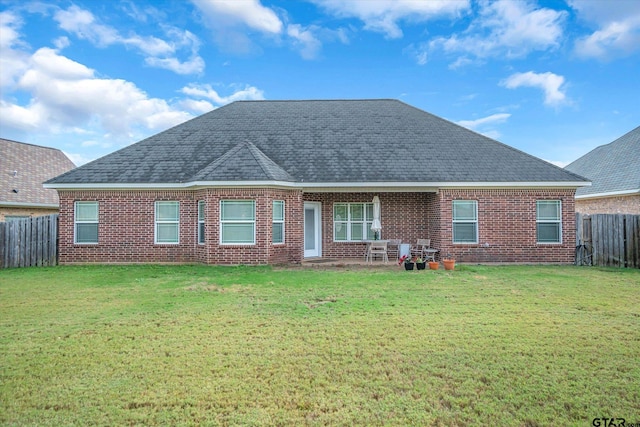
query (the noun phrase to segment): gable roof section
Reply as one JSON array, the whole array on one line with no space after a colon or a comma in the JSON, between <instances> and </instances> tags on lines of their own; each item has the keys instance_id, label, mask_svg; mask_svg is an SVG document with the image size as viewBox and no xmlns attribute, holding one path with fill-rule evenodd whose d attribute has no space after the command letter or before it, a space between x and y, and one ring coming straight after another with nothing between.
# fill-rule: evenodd
<instances>
[{"instance_id":1,"label":"gable roof section","mask_svg":"<svg viewBox=\"0 0 640 427\"><path fill-rule=\"evenodd\" d=\"M372 186L408 186L435 187L448 185L473 186L488 185L550 185L574 187L589 184L585 179L513 148L396 100L319 100L315 101L238 101L217 109L90 163L50 181L49 186L54 188L117 187L187 186L192 185L239 185L243 182L269 181L295 187Z\"/></svg>"},{"instance_id":2,"label":"gable roof section","mask_svg":"<svg viewBox=\"0 0 640 427\"><path fill-rule=\"evenodd\" d=\"M59 202L57 191L43 188L43 182L76 167L61 150L19 142L0 138L0 206L58 208Z\"/></svg>"},{"instance_id":3,"label":"gable roof section","mask_svg":"<svg viewBox=\"0 0 640 427\"><path fill-rule=\"evenodd\" d=\"M566 170L586 177L592 181L592 187L579 188L576 192L576 197L581 198L611 196L627 194L640 193L640 126L610 143L600 146L566 166Z\"/></svg>"},{"instance_id":4,"label":"gable roof section","mask_svg":"<svg viewBox=\"0 0 640 427\"><path fill-rule=\"evenodd\" d=\"M213 182L239 180L247 181L246 180L262 182L267 181L294 181L294 178L270 159L254 145L247 141L240 143L215 160L204 168L191 178L191 181L198 182Z\"/></svg>"}]
</instances>

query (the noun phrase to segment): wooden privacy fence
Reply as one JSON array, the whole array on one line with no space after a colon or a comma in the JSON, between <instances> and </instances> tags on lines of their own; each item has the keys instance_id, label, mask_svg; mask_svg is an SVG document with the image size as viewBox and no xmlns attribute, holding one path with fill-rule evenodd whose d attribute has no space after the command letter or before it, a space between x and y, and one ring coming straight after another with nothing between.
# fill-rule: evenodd
<instances>
[{"instance_id":1,"label":"wooden privacy fence","mask_svg":"<svg viewBox=\"0 0 640 427\"><path fill-rule=\"evenodd\" d=\"M576 218L576 265L590 265L640 268L640 215L608 214L596 214L587 216L577 213Z\"/></svg>"},{"instance_id":2,"label":"wooden privacy fence","mask_svg":"<svg viewBox=\"0 0 640 427\"><path fill-rule=\"evenodd\" d=\"M57 265L57 257L58 214L23 219L0 223L0 268Z\"/></svg>"}]
</instances>

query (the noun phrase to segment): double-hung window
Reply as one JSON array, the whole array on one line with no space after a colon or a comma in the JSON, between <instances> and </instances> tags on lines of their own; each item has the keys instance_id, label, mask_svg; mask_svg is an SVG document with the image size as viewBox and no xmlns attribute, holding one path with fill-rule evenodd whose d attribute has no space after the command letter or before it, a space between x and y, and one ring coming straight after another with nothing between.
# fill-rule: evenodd
<instances>
[{"instance_id":1,"label":"double-hung window","mask_svg":"<svg viewBox=\"0 0 640 427\"><path fill-rule=\"evenodd\" d=\"M205 201L198 201L198 223L197 234L198 244L205 244Z\"/></svg>"},{"instance_id":2,"label":"double-hung window","mask_svg":"<svg viewBox=\"0 0 640 427\"><path fill-rule=\"evenodd\" d=\"M466 243L471 244L478 244L478 224L477 201L471 200L453 200L453 222L452 226L453 232L453 243L458 243L462 244Z\"/></svg>"},{"instance_id":3,"label":"double-hung window","mask_svg":"<svg viewBox=\"0 0 640 427\"><path fill-rule=\"evenodd\" d=\"M280 244L284 243L284 201L274 200L273 203L272 231L272 242L275 244Z\"/></svg>"},{"instance_id":4,"label":"double-hung window","mask_svg":"<svg viewBox=\"0 0 640 427\"><path fill-rule=\"evenodd\" d=\"M370 240L374 238L374 233L371 229L373 218L373 203L336 203L334 206L333 218L334 230L334 241L355 241Z\"/></svg>"},{"instance_id":5,"label":"double-hung window","mask_svg":"<svg viewBox=\"0 0 640 427\"><path fill-rule=\"evenodd\" d=\"M537 243L561 243L561 200L538 200L536 204L537 212L536 216L537 228Z\"/></svg>"},{"instance_id":6,"label":"double-hung window","mask_svg":"<svg viewBox=\"0 0 640 427\"><path fill-rule=\"evenodd\" d=\"M74 208L74 220L75 224L74 231L74 243L79 244L98 244L98 217L99 203L96 201L76 201Z\"/></svg>"},{"instance_id":7,"label":"double-hung window","mask_svg":"<svg viewBox=\"0 0 640 427\"><path fill-rule=\"evenodd\" d=\"M221 244L255 244L255 201L251 200L222 200L220 212L221 230Z\"/></svg>"},{"instance_id":8,"label":"double-hung window","mask_svg":"<svg viewBox=\"0 0 640 427\"><path fill-rule=\"evenodd\" d=\"M175 201L155 201L155 243L160 244L179 244L179 202Z\"/></svg>"}]
</instances>

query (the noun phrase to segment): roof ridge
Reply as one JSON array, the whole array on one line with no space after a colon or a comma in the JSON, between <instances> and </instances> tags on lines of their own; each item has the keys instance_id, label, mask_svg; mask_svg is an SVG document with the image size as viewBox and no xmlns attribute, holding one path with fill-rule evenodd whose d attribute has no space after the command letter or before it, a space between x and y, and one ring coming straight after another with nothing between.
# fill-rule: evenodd
<instances>
[{"instance_id":1,"label":"roof ridge","mask_svg":"<svg viewBox=\"0 0 640 427\"><path fill-rule=\"evenodd\" d=\"M293 179L290 174L274 161L255 145L249 141L245 140L246 145L248 146L249 150L256 160L262 169L263 173L273 179L277 177L270 171L269 166L274 166L287 176L293 181Z\"/></svg>"},{"instance_id":2,"label":"roof ridge","mask_svg":"<svg viewBox=\"0 0 640 427\"><path fill-rule=\"evenodd\" d=\"M64 154L62 150L58 148L45 146L32 143L25 142L12 140L7 138L0 137L0 140L6 141L6 142L24 145L42 149L58 151Z\"/></svg>"},{"instance_id":3,"label":"roof ridge","mask_svg":"<svg viewBox=\"0 0 640 427\"><path fill-rule=\"evenodd\" d=\"M238 144L234 146L222 155L206 165L195 172L190 179L191 181L195 180L198 176L203 174L204 171L211 171L216 169L234 154L239 151L242 146L246 144L247 141L243 141Z\"/></svg>"},{"instance_id":4,"label":"roof ridge","mask_svg":"<svg viewBox=\"0 0 640 427\"><path fill-rule=\"evenodd\" d=\"M274 180L279 180L275 173L273 173L273 168L276 168L278 172L286 177L289 181L294 181L293 177L285 170L271 159L255 145L248 140L245 140L238 143L212 162L201 168L191 177L191 180L197 180L197 177L209 174L228 162L229 160L246 147L248 152L260 167L265 176Z\"/></svg>"}]
</instances>

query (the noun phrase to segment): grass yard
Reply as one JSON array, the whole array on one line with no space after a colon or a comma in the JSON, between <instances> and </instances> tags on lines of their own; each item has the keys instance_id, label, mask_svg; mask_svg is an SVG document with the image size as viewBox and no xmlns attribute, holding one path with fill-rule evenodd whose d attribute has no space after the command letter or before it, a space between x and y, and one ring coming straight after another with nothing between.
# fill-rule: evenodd
<instances>
[{"instance_id":1,"label":"grass yard","mask_svg":"<svg viewBox=\"0 0 640 427\"><path fill-rule=\"evenodd\" d=\"M455 271L405 271L398 269L329 269L296 268L281 270L265 267L147 266L85 266L0 270L0 425L106 425L420 425L591 426L595 417L624 418L627 424L640 422L640 270L539 266L457 266Z\"/></svg>"}]
</instances>

